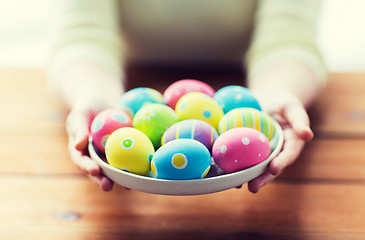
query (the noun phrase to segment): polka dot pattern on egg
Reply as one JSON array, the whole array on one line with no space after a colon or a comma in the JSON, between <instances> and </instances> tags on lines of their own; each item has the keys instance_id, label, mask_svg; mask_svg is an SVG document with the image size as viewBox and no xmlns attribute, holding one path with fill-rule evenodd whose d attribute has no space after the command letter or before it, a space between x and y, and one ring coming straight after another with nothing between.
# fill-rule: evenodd
<instances>
[{"instance_id":1,"label":"polka dot pattern on egg","mask_svg":"<svg viewBox=\"0 0 365 240\"><path fill-rule=\"evenodd\" d=\"M134 144L134 140L130 137L127 137L123 139L122 138L121 145L122 148L127 150L133 148Z\"/></svg>"},{"instance_id":2,"label":"polka dot pattern on egg","mask_svg":"<svg viewBox=\"0 0 365 240\"><path fill-rule=\"evenodd\" d=\"M250 141L251 140L247 137L243 137L241 141L242 141L243 145L249 145Z\"/></svg>"},{"instance_id":3,"label":"polka dot pattern on egg","mask_svg":"<svg viewBox=\"0 0 365 240\"><path fill-rule=\"evenodd\" d=\"M118 113L114 113L116 114L112 114L111 118L115 120L120 122L121 123L126 123L128 120L126 115Z\"/></svg>"},{"instance_id":4,"label":"polka dot pattern on egg","mask_svg":"<svg viewBox=\"0 0 365 240\"><path fill-rule=\"evenodd\" d=\"M186 167L188 163L188 161L186 157L183 153L177 153L173 155L171 161L172 166L178 169L182 169Z\"/></svg>"},{"instance_id":5,"label":"polka dot pattern on egg","mask_svg":"<svg viewBox=\"0 0 365 240\"><path fill-rule=\"evenodd\" d=\"M259 131L255 129L244 127L240 127L238 128L234 128L227 131L220 135L216 140L213 146L212 154L214 161L219 168L228 173L236 172L242 170L246 169L255 165L265 160L269 155L271 150L269 141L264 134Z\"/></svg>"},{"instance_id":6,"label":"polka dot pattern on egg","mask_svg":"<svg viewBox=\"0 0 365 240\"><path fill-rule=\"evenodd\" d=\"M196 119L205 121L210 124L216 129L218 128L218 124L220 120L224 115L223 111L219 105L215 102L213 98L207 95L200 92L192 92L186 94L179 99L176 105L175 110L179 120Z\"/></svg>"},{"instance_id":7,"label":"polka dot pattern on egg","mask_svg":"<svg viewBox=\"0 0 365 240\"><path fill-rule=\"evenodd\" d=\"M105 121L103 118L96 118L95 121L92 122L91 126L91 130L92 132L96 132L102 129L103 126Z\"/></svg>"},{"instance_id":8,"label":"polka dot pattern on egg","mask_svg":"<svg viewBox=\"0 0 365 240\"><path fill-rule=\"evenodd\" d=\"M128 170L129 172L141 175L146 175L151 171L150 165L150 161L155 151L153 145L149 139L144 133L137 129L129 127L125 127L116 130L111 134L107 140L105 149L107 162L112 166L122 170Z\"/></svg>"},{"instance_id":9,"label":"polka dot pattern on egg","mask_svg":"<svg viewBox=\"0 0 365 240\"><path fill-rule=\"evenodd\" d=\"M91 124L90 129L90 133L92 137L95 147L101 152L105 152L105 147L106 141L110 134L114 131L120 128L125 127L132 127L132 120L127 113L120 110L114 109L106 109L96 115Z\"/></svg>"},{"instance_id":10,"label":"polka dot pattern on egg","mask_svg":"<svg viewBox=\"0 0 365 240\"><path fill-rule=\"evenodd\" d=\"M227 149L227 146L226 145L222 145L219 149L219 150L222 154L226 153Z\"/></svg>"},{"instance_id":11,"label":"polka dot pattern on egg","mask_svg":"<svg viewBox=\"0 0 365 240\"><path fill-rule=\"evenodd\" d=\"M178 180L197 179L201 178L206 175L210 168L211 164L211 156L209 150L201 143L195 140L191 139L177 139L171 141L164 145L159 148L153 156L151 164L151 169L153 174L158 178L163 179Z\"/></svg>"}]
</instances>

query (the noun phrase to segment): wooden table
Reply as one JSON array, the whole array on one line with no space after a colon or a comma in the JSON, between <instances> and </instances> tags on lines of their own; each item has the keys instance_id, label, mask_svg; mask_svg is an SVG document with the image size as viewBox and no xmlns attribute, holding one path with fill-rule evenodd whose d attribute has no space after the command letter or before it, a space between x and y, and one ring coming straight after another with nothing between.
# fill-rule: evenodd
<instances>
[{"instance_id":1,"label":"wooden table","mask_svg":"<svg viewBox=\"0 0 365 240\"><path fill-rule=\"evenodd\" d=\"M246 187L207 195L183 197L153 195L125 189L119 186L107 193L101 191L80 172L71 161L66 150L67 139L64 129L64 123L67 112L47 91L44 71L35 69L0 69L0 108L2 112L0 122L0 239L190 239L342 239L365 239L365 74L337 73L331 75L326 91L310 112L316 138L307 145L301 157L279 177L256 194L249 193ZM138 77L140 73L132 72L131 76ZM231 75L230 79L237 79L237 75Z\"/></svg>"}]
</instances>

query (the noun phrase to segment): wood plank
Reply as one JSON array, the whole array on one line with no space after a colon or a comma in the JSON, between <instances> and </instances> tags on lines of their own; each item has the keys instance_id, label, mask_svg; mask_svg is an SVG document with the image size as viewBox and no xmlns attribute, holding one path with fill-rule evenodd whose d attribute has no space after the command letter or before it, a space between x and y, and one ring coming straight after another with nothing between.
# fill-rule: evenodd
<instances>
[{"instance_id":1,"label":"wood plank","mask_svg":"<svg viewBox=\"0 0 365 240\"><path fill-rule=\"evenodd\" d=\"M363 73L334 73L329 76L328 84L324 92L318 100L313 106L310 112L310 116L312 121L312 128L321 135L349 136L360 137L365 137L365 80L364 82L365 74Z\"/></svg>"},{"instance_id":2,"label":"wood plank","mask_svg":"<svg viewBox=\"0 0 365 240\"><path fill-rule=\"evenodd\" d=\"M365 152L365 139L316 139L307 144L301 155L293 165L288 167L279 178L291 181L294 180L301 181L325 181L340 182L342 181L347 182L351 181L356 183L358 182L365 183L365 168L364 164Z\"/></svg>"},{"instance_id":3,"label":"wood plank","mask_svg":"<svg viewBox=\"0 0 365 240\"><path fill-rule=\"evenodd\" d=\"M45 72L41 69L0 69L0 80L1 84L0 95L0 108L2 111L4 117L0 118L0 133L3 134L53 134L63 132L66 114L66 110L51 94L47 89Z\"/></svg>"},{"instance_id":4,"label":"wood plank","mask_svg":"<svg viewBox=\"0 0 365 240\"><path fill-rule=\"evenodd\" d=\"M67 140L65 134L60 135L36 134L31 135L27 134L23 135L18 135L3 135L0 139L0 166L1 164L0 173L3 174L51 174L49 175L58 174L81 174L74 163L70 159L67 149Z\"/></svg>"},{"instance_id":5,"label":"wood plank","mask_svg":"<svg viewBox=\"0 0 365 240\"><path fill-rule=\"evenodd\" d=\"M305 184L274 182L255 195L243 190L234 189L219 193L199 196L177 197L146 194L117 187L110 193L101 192L84 177L54 177L0 176L0 183L2 187L0 203L4 207L0 209L0 239L18 239L25 236L32 236L32 238L51 239L55 236L59 239L116 239L120 237L145 237L150 234L153 240L167 236L175 236L174 239L184 239L178 236L190 236L197 233L204 239L215 236L250 237L271 236L284 239L341 239L358 239L365 238L365 222L363 217L365 213L363 184Z\"/></svg>"}]
</instances>

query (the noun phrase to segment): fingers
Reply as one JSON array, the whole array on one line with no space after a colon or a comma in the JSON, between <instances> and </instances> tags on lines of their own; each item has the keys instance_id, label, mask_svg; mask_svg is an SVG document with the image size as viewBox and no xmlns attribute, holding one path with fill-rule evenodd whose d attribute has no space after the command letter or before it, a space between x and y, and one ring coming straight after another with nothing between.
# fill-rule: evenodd
<instances>
[{"instance_id":1,"label":"fingers","mask_svg":"<svg viewBox=\"0 0 365 240\"><path fill-rule=\"evenodd\" d=\"M289 94L287 95L282 95L273 102L269 102L268 108L272 117L276 119L283 128L284 140L283 148L279 155L272 160L267 171L258 177L252 180L248 184L248 189L253 193L258 192L260 188L280 174L284 169L295 161L299 156L304 147L305 143L313 138L313 133L310 127L310 121L306 110L301 101L295 96Z\"/></svg>"},{"instance_id":2,"label":"fingers","mask_svg":"<svg viewBox=\"0 0 365 240\"><path fill-rule=\"evenodd\" d=\"M310 125L310 121L306 110L301 102L297 99L293 100L284 107L283 112L284 117L286 118L288 122L292 127L294 131L298 136L300 138L304 140L305 141L310 141L313 137L313 133L309 126Z\"/></svg>"},{"instance_id":3,"label":"fingers","mask_svg":"<svg viewBox=\"0 0 365 240\"><path fill-rule=\"evenodd\" d=\"M267 171L258 177L248 182L248 187L249 191L253 193L257 193L260 189L262 187L267 183L276 177L269 172Z\"/></svg>"},{"instance_id":4,"label":"fingers","mask_svg":"<svg viewBox=\"0 0 365 240\"><path fill-rule=\"evenodd\" d=\"M83 155L80 151L76 150L73 145L70 145L70 151L71 157L72 159L81 170L87 174L88 174L89 178L98 185L104 191L108 191L112 190L114 184L111 180L103 175L102 176L101 170L99 165L87 156Z\"/></svg>"},{"instance_id":5,"label":"fingers","mask_svg":"<svg viewBox=\"0 0 365 240\"><path fill-rule=\"evenodd\" d=\"M102 175L96 176L90 176L89 174L89 178L95 183L104 191L111 191L113 187L114 183L108 178Z\"/></svg>"},{"instance_id":6,"label":"fingers","mask_svg":"<svg viewBox=\"0 0 365 240\"><path fill-rule=\"evenodd\" d=\"M106 191L110 191L113 187L113 182L109 179L101 174L101 170L99 165L90 158L87 154L88 141L89 131L89 127L92 117L93 113L89 111L81 111L79 109L72 110L67 119L66 125L67 131L69 138L68 148L71 158L80 169L87 174L91 180L99 185L102 190Z\"/></svg>"},{"instance_id":7,"label":"fingers","mask_svg":"<svg viewBox=\"0 0 365 240\"><path fill-rule=\"evenodd\" d=\"M262 187L272 180L281 173L284 169L295 161L298 157L304 147L305 141L298 137L292 129L288 128L284 130L284 136L285 142L282 150L277 157L272 160L269 166L269 170L264 173L258 177L252 180L248 183L248 187L249 191L253 193L257 193L261 187Z\"/></svg>"},{"instance_id":8,"label":"fingers","mask_svg":"<svg viewBox=\"0 0 365 240\"><path fill-rule=\"evenodd\" d=\"M283 131L285 142L282 150L277 157L272 160L269 166L269 170L271 174L276 175L280 174L285 168L291 164L297 159L301 152L304 147L305 141L296 135L292 129L288 128L289 129L284 129Z\"/></svg>"},{"instance_id":9,"label":"fingers","mask_svg":"<svg viewBox=\"0 0 365 240\"><path fill-rule=\"evenodd\" d=\"M90 159L88 156L84 155L83 154L82 152L76 149L74 144L70 139L69 146L69 151L71 158L78 167L84 172L93 176L97 176L100 175L100 168L97 163Z\"/></svg>"}]
</instances>

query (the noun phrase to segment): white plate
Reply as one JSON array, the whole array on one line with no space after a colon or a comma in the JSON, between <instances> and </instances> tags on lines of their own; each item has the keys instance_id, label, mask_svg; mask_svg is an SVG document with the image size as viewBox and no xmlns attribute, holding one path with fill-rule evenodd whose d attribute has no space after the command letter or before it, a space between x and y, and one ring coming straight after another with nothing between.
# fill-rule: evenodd
<instances>
[{"instance_id":1,"label":"white plate","mask_svg":"<svg viewBox=\"0 0 365 240\"><path fill-rule=\"evenodd\" d=\"M111 179L116 183L128 188L147 193L166 195L196 195L207 194L227 190L241 185L257 177L263 173L272 159L278 155L282 148L283 142L283 133L279 124L274 120L273 120L276 131L275 137L270 141L271 149L271 154L266 160L250 168L238 172L227 174L223 174L213 165L211 171L206 178L193 180L168 180L158 179L147 176L142 176L117 169L104 161L96 152L92 143L92 139L89 140L89 151L91 158L97 162L100 166L104 175Z\"/></svg>"}]
</instances>

